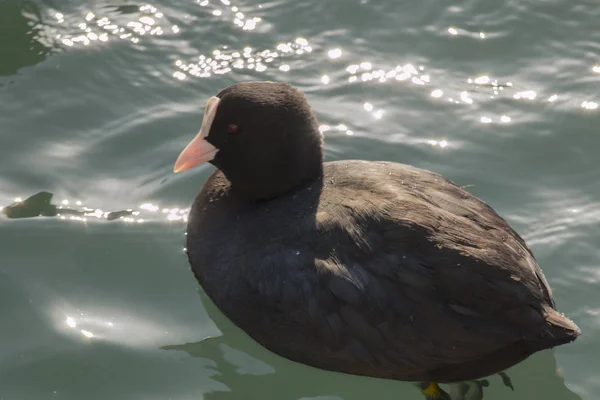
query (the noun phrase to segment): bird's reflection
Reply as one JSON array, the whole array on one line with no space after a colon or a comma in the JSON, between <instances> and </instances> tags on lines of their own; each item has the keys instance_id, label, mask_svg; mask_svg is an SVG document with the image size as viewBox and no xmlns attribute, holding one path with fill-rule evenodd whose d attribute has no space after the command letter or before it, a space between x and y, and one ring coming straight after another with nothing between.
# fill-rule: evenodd
<instances>
[{"instance_id":1,"label":"bird's reflection","mask_svg":"<svg viewBox=\"0 0 600 400\"><path fill-rule=\"evenodd\" d=\"M333 396L344 400L365 399L377 395L378 400L406 398L418 399L423 398L413 384L353 376L323 371L286 360L264 349L240 330L220 312L204 292L200 291L203 303L211 319L223 334L217 337L210 337L198 342L164 346L163 350L185 352L194 357L201 357L214 361L221 377L215 377L230 388L230 392L212 392L205 395L206 400L219 400L249 398L271 398L281 400L294 400L316 398L320 396ZM465 382L445 386L450 400L483 400L487 391L501 392L504 399L539 399L546 398L570 400L582 400L565 386L563 379L556 374L555 362L551 350L535 355L535 360L525 361L530 368L524 372L525 366L521 365L509 371L515 382L514 391L509 388L511 383L507 375L496 375L483 380ZM533 364L535 371L531 370Z\"/></svg>"}]
</instances>

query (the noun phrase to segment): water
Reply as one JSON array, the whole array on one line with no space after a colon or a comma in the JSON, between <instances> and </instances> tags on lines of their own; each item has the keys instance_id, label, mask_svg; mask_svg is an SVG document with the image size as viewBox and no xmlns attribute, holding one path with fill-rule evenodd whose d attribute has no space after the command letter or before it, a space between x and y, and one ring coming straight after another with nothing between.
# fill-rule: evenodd
<instances>
[{"instance_id":1,"label":"water","mask_svg":"<svg viewBox=\"0 0 600 400\"><path fill-rule=\"evenodd\" d=\"M288 81L305 91L325 131L328 160L352 158L399 161L439 172L486 200L522 234L533 249L552 286L559 309L574 319L584 332L576 343L536 355L508 371L516 391L504 387L498 376L491 377L484 399L599 399L600 315L600 224L598 148L600 61L600 9L595 2L459 0L449 7L437 1L307 0L155 1L151 3L6 0L0 3L0 205L5 206L45 190L54 196L41 194L32 210L54 216L0 220L0 319L0 399L305 399L422 399L412 384L348 376L311 369L274 356L250 341L212 307L194 280L183 252L186 211L212 167L174 176L171 171L177 155L199 128L205 100L232 82L255 79Z\"/></svg>"}]
</instances>

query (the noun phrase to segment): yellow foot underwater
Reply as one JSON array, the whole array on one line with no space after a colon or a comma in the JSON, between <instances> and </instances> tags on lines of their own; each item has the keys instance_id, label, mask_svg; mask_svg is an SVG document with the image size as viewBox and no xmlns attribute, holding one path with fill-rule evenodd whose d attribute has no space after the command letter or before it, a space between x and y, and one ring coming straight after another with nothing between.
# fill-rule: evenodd
<instances>
[{"instance_id":1,"label":"yellow foot underwater","mask_svg":"<svg viewBox=\"0 0 600 400\"><path fill-rule=\"evenodd\" d=\"M449 384L450 392L449 394L442 389L436 382L424 382L418 384L420 391L424 395L426 400L482 400L484 397L483 389L489 386L489 381L486 379L482 379ZM514 390L510 377L503 372L499 373L505 386L509 387L510 389Z\"/></svg>"},{"instance_id":2,"label":"yellow foot underwater","mask_svg":"<svg viewBox=\"0 0 600 400\"><path fill-rule=\"evenodd\" d=\"M425 382L419 384L419 388L424 395L427 400L452 400L450 396L435 382Z\"/></svg>"}]
</instances>

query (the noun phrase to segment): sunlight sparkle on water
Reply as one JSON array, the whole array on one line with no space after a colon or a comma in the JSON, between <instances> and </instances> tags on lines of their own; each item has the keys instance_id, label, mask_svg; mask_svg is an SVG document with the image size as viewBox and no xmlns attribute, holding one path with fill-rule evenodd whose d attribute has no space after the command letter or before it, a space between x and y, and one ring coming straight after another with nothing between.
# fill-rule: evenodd
<instances>
[{"instance_id":1,"label":"sunlight sparkle on water","mask_svg":"<svg viewBox=\"0 0 600 400\"><path fill-rule=\"evenodd\" d=\"M418 74L418 72L416 68L411 64L405 64L405 65L401 67L403 71L409 74L414 75Z\"/></svg>"},{"instance_id":2,"label":"sunlight sparkle on water","mask_svg":"<svg viewBox=\"0 0 600 400\"><path fill-rule=\"evenodd\" d=\"M332 126L323 124L319 126L319 130L322 134L323 133L330 131L335 131L344 133L349 136L350 136L354 135L353 131L349 130L346 125L342 124L338 124L337 126Z\"/></svg>"},{"instance_id":3,"label":"sunlight sparkle on water","mask_svg":"<svg viewBox=\"0 0 600 400\"><path fill-rule=\"evenodd\" d=\"M444 148L448 146L448 142L445 140L437 141L439 140L429 140L428 143L429 144L432 146L438 146L442 148Z\"/></svg>"},{"instance_id":4,"label":"sunlight sparkle on water","mask_svg":"<svg viewBox=\"0 0 600 400\"><path fill-rule=\"evenodd\" d=\"M458 32L454 27L450 27L449 29L448 27L448 32L452 35L457 35L458 33Z\"/></svg>"},{"instance_id":5,"label":"sunlight sparkle on water","mask_svg":"<svg viewBox=\"0 0 600 400\"><path fill-rule=\"evenodd\" d=\"M380 109L376 110L373 104L369 102L365 102L362 107L368 112L372 114L375 119L381 119L384 113L384 111Z\"/></svg>"},{"instance_id":6,"label":"sunlight sparkle on water","mask_svg":"<svg viewBox=\"0 0 600 400\"><path fill-rule=\"evenodd\" d=\"M90 12L83 16L83 22L72 24L84 32L81 34L60 34L56 36L64 46L71 47L80 44L87 46L93 42L98 40L104 42L109 41L109 35L122 40L128 40L134 43L139 43L140 37L147 34L152 35L163 35L163 29L159 25L152 27L157 24L156 20L164 16L161 12L157 12L157 8L149 5L139 7L140 12L146 14L141 16L137 20L125 22L124 27L112 22L108 17L102 17ZM59 23L64 22L64 15L56 12L55 17ZM178 29L175 25L172 30L177 33Z\"/></svg>"},{"instance_id":7,"label":"sunlight sparkle on water","mask_svg":"<svg viewBox=\"0 0 600 400\"><path fill-rule=\"evenodd\" d=\"M280 43L276 46L276 50L268 49L258 51L248 46L242 50L234 50L224 46L220 49L214 49L210 55L199 55L193 62L186 63L178 59L175 64L178 69L172 74L176 79L183 80L187 76L192 76L202 78L206 78L214 75L220 75L229 73L234 69L245 69L254 70L258 72L263 72L270 68L277 68L282 71L290 71L290 65L283 63L283 59L288 58L295 57L300 54L309 53L313 50L305 39L299 38L294 42ZM308 45L302 45L295 43L299 41Z\"/></svg>"},{"instance_id":8,"label":"sunlight sparkle on water","mask_svg":"<svg viewBox=\"0 0 600 400\"><path fill-rule=\"evenodd\" d=\"M135 223L140 224L149 221L180 221L187 222L190 209L177 207L163 209L164 216L159 214L159 219L156 212L160 210L160 206L150 203L142 203L138 209L131 209L108 211L83 206L83 202L79 200L71 201L65 199L59 203L64 204L56 207L57 211L56 217L61 220L76 221L86 224L98 220L119 221L125 223ZM23 202L22 198L16 197L15 203ZM88 218L95 217L92 219Z\"/></svg>"},{"instance_id":9,"label":"sunlight sparkle on water","mask_svg":"<svg viewBox=\"0 0 600 400\"><path fill-rule=\"evenodd\" d=\"M585 101L580 105L585 109L590 110L594 110L598 108L598 103L591 101Z\"/></svg>"},{"instance_id":10,"label":"sunlight sparkle on water","mask_svg":"<svg viewBox=\"0 0 600 400\"><path fill-rule=\"evenodd\" d=\"M473 103L473 99L469 97L469 96L468 92L464 91L460 93L461 102L462 100L464 103L471 104Z\"/></svg>"},{"instance_id":11,"label":"sunlight sparkle on water","mask_svg":"<svg viewBox=\"0 0 600 400\"><path fill-rule=\"evenodd\" d=\"M341 57L342 53L342 50L338 48L336 48L328 51L328 57L332 59L335 59Z\"/></svg>"},{"instance_id":12,"label":"sunlight sparkle on water","mask_svg":"<svg viewBox=\"0 0 600 400\"><path fill-rule=\"evenodd\" d=\"M535 91L533 91L529 90L531 91L526 91L518 92L513 95L513 98L519 100L517 99L521 99L534 100L535 99L537 95Z\"/></svg>"},{"instance_id":13,"label":"sunlight sparkle on water","mask_svg":"<svg viewBox=\"0 0 600 400\"><path fill-rule=\"evenodd\" d=\"M81 333L85 336L89 338L95 337L94 336L94 334L92 332L85 330L81 330Z\"/></svg>"},{"instance_id":14,"label":"sunlight sparkle on water","mask_svg":"<svg viewBox=\"0 0 600 400\"><path fill-rule=\"evenodd\" d=\"M153 203L144 203L139 206L140 209L149 211L154 212L158 211L159 209L160 208L156 205L151 204Z\"/></svg>"},{"instance_id":15,"label":"sunlight sparkle on water","mask_svg":"<svg viewBox=\"0 0 600 400\"><path fill-rule=\"evenodd\" d=\"M150 26L154 25L155 21L154 19L150 17L144 16L139 19L140 23L145 24Z\"/></svg>"}]
</instances>

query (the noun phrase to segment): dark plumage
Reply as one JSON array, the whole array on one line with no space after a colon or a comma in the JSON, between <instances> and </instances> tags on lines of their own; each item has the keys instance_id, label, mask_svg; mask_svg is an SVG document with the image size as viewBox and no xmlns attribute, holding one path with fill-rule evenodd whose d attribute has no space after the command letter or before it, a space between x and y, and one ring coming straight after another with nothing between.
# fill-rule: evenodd
<instances>
[{"instance_id":1,"label":"dark plumage","mask_svg":"<svg viewBox=\"0 0 600 400\"><path fill-rule=\"evenodd\" d=\"M210 154L201 160L211 162L217 167L196 198L188 220L187 251L194 274L206 292L223 313L264 347L289 359L327 370L407 381L455 382L480 378L504 370L538 351L574 341L580 333L578 327L556 310L551 291L530 249L519 235L485 203L440 175L399 163L351 160L323 163L318 125L302 93L286 84L262 82L236 83L218 94L211 124L193 140L199 151L188 146L179 159L175 170L190 169L196 154Z\"/></svg>"}]
</instances>

